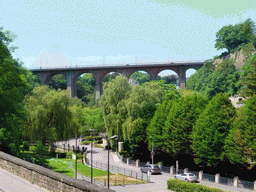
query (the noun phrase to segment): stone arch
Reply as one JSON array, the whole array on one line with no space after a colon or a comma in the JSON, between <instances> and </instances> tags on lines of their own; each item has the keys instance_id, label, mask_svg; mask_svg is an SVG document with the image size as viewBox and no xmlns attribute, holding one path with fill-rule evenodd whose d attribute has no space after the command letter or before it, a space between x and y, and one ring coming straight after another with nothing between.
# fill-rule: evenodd
<instances>
[{"instance_id":1,"label":"stone arch","mask_svg":"<svg viewBox=\"0 0 256 192\"><path fill-rule=\"evenodd\" d=\"M175 71L171 69L166 69L162 70L162 71L158 73L157 80L163 79L167 81L167 83L172 83L176 85L177 87L179 84L179 74Z\"/></svg>"},{"instance_id":2,"label":"stone arch","mask_svg":"<svg viewBox=\"0 0 256 192\"><path fill-rule=\"evenodd\" d=\"M148 80L144 81L147 82L145 81L150 81L151 77L150 79L150 74L145 70L141 69L143 70L134 70L132 74L130 74L129 78L128 78L130 83L130 81L133 82L130 80L132 75L137 72L139 72L146 73L146 74L148 78ZM136 83L136 81L140 84L145 83L143 82L141 82L134 79L135 80L134 83Z\"/></svg>"}]
</instances>

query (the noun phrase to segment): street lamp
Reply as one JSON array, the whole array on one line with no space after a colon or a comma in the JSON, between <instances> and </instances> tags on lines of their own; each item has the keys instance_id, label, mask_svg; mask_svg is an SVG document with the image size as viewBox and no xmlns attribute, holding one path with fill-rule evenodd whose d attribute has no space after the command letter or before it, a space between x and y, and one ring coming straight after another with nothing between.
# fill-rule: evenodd
<instances>
[{"instance_id":1,"label":"street lamp","mask_svg":"<svg viewBox=\"0 0 256 192\"><path fill-rule=\"evenodd\" d=\"M150 137L152 140L152 149L151 154L152 160L152 164L154 164L154 157L153 144L153 139L151 135Z\"/></svg>"},{"instance_id":2,"label":"street lamp","mask_svg":"<svg viewBox=\"0 0 256 192\"><path fill-rule=\"evenodd\" d=\"M107 146L108 150L108 190L109 188L109 150L110 146L108 137L106 135L107 139L107 144L108 148ZM117 135L113 135L115 136L111 136L110 139L112 140L116 140L120 137Z\"/></svg>"},{"instance_id":3,"label":"street lamp","mask_svg":"<svg viewBox=\"0 0 256 192\"><path fill-rule=\"evenodd\" d=\"M91 142L91 182L92 184L93 182L93 154L92 153L93 153L94 139L94 135L93 133L93 146ZM95 131L95 129L89 129L89 131L93 132L94 134Z\"/></svg>"}]
</instances>

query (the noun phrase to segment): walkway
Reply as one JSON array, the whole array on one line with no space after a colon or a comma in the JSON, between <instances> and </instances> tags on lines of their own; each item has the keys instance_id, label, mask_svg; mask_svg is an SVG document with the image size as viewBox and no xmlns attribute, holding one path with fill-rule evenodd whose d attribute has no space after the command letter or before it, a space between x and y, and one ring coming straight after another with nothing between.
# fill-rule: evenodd
<instances>
[{"instance_id":1,"label":"walkway","mask_svg":"<svg viewBox=\"0 0 256 192\"><path fill-rule=\"evenodd\" d=\"M0 192L38 192L47 192L48 190L41 188L36 185L32 184L28 181L7 171L1 168L0 169Z\"/></svg>"},{"instance_id":2,"label":"walkway","mask_svg":"<svg viewBox=\"0 0 256 192\"><path fill-rule=\"evenodd\" d=\"M169 190L167 190L167 180L168 180L175 177L174 176L169 174L170 173L164 173L161 175L151 175L151 183L143 184L130 185L120 186L110 186L110 188L118 192L131 192L129 191L138 192L172 192ZM251 190L243 188L237 188L230 186L215 183L206 181L202 181L198 184L208 185L207 186L218 188L224 191L245 192L251 192L254 190ZM110 152L110 166L116 166L128 169L134 171L140 171L140 168L134 166L130 166L120 161L118 157L115 152ZM102 148L94 148L93 151L93 161L95 161L107 164L108 154L107 150L105 150ZM78 145L81 147L87 147L88 151L90 151L90 146L88 145ZM71 146L75 144L75 140L71 140L69 143ZM91 156L90 154L89 154L88 155L89 160Z\"/></svg>"}]
</instances>

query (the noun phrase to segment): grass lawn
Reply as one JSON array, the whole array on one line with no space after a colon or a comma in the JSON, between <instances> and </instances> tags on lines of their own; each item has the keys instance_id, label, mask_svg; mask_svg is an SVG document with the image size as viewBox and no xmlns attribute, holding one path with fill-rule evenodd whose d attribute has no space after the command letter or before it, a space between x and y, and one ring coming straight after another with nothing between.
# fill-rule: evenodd
<instances>
[{"instance_id":1,"label":"grass lawn","mask_svg":"<svg viewBox=\"0 0 256 192\"><path fill-rule=\"evenodd\" d=\"M75 174L73 170L72 170L70 166L71 162L74 169L75 169L76 164L75 160L71 159L65 159L59 158L58 160L55 158L51 158L53 159L49 159L49 163L48 166L53 170L60 173L70 176L74 178ZM123 175L111 173L109 173L110 177L110 185L119 185L128 184L145 183L145 181L143 181ZM91 167L88 166L82 163L81 160L78 160L77 167L78 173L79 173L90 178L91 176ZM100 170L94 168L93 171L93 178L102 182L107 182L107 171Z\"/></svg>"},{"instance_id":2,"label":"grass lawn","mask_svg":"<svg viewBox=\"0 0 256 192\"><path fill-rule=\"evenodd\" d=\"M56 158L51 158L53 159L49 159L49 163L48 165L52 170L69 176L74 177L75 177L75 173L74 172L70 166L70 162L65 159L60 159L59 157L58 161Z\"/></svg>"}]
</instances>

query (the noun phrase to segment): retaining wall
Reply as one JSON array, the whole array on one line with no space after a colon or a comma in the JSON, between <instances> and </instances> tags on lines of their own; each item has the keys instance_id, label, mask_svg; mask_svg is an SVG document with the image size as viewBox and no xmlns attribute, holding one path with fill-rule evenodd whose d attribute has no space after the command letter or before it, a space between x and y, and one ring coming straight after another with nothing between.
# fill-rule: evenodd
<instances>
[{"instance_id":1,"label":"retaining wall","mask_svg":"<svg viewBox=\"0 0 256 192\"><path fill-rule=\"evenodd\" d=\"M91 183L87 181L82 180L78 180L69 176L64 175L46 168L29 162L23 160L10 155L0 151L0 167L3 169L23 178L40 187L42 187L50 191L74 192L80 192L84 191L89 192L114 192L114 190L108 189Z\"/></svg>"}]
</instances>

